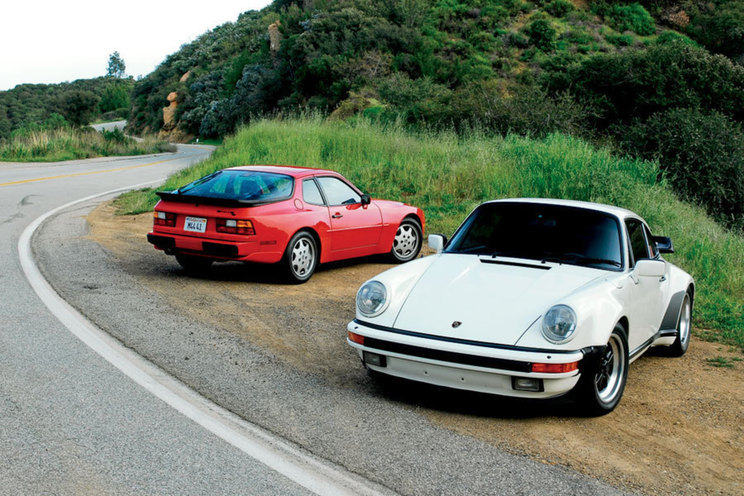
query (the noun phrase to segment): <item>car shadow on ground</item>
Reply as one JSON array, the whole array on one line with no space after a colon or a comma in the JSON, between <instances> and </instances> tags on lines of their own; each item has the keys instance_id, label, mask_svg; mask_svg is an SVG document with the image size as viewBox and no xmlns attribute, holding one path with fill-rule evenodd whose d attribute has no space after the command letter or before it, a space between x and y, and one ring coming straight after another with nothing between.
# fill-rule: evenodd
<instances>
[{"instance_id":1,"label":"car shadow on ground","mask_svg":"<svg viewBox=\"0 0 744 496\"><path fill-rule=\"evenodd\" d=\"M415 408L424 408L453 414L506 419L525 419L551 417L583 416L572 401L569 395L556 398L535 400L509 397L448 388L376 374L372 374L369 379L369 389L370 393L395 402Z\"/></svg>"},{"instance_id":2,"label":"car shadow on ground","mask_svg":"<svg viewBox=\"0 0 744 496\"><path fill-rule=\"evenodd\" d=\"M244 262L218 262L203 270L187 270L178 265L174 258L164 274L184 276L204 280L211 280L217 282L239 282L284 285L293 284L284 275L283 268L278 264L268 264ZM386 264L392 266L396 265L386 255L374 255L365 257L327 263L317 266L314 275L349 267L366 264Z\"/></svg>"}]
</instances>

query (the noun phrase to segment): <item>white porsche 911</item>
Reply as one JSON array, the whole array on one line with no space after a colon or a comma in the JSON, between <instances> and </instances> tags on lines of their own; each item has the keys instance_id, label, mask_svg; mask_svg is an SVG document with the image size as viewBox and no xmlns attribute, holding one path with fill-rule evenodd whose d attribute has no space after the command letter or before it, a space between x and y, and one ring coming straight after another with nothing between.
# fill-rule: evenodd
<instances>
[{"instance_id":1,"label":"white porsche 911","mask_svg":"<svg viewBox=\"0 0 744 496\"><path fill-rule=\"evenodd\" d=\"M438 253L386 271L360 286L356 299L356 318L348 326L348 343L356 348L365 366L371 371L442 386L516 397L549 398L573 392L587 414L600 415L612 411L620 400L625 387L629 364L651 347L663 346L669 355L681 356L689 346L695 286L691 275L663 259L660 254L673 252L671 239L652 235L644 220L626 209L593 203L542 199L512 199L487 202L474 209L449 242L441 235L430 235L428 244Z\"/></svg>"}]
</instances>

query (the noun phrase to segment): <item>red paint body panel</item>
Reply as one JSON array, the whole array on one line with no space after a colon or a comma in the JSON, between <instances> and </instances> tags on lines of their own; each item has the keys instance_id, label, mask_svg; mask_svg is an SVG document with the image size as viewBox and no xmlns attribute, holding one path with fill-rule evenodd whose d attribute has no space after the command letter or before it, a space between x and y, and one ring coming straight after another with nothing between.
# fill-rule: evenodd
<instances>
[{"instance_id":1,"label":"red paint body panel","mask_svg":"<svg viewBox=\"0 0 744 496\"><path fill-rule=\"evenodd\" d=\"M170 254L184 253L220 260L234 260L267 263L280 262L291 236L302 229L312 231L319 242L321 263L390 252L397 228L405 217L415 217L424 229L424 215L421 209L398 202L374 199L367 206L360 203L334 206L316 205L303 201L303 179L314 177L334 177L341 180L361 195L360 191L338 173L328 170L297 167L273 166L247 166L232 168L238 170L250 170L289 175L295 179L293 195L288 199L260 206L230 207L160 200L154 211L177 214L175 228L155 225L150 235L173 239L173 244L155 244L156 248L165 250ZM256 235L239 235L216 232L216 219L251 220ZM202 233L184 231L184 221L187 216L207 219L206 231Z\"/></svg>"}]
</instances>

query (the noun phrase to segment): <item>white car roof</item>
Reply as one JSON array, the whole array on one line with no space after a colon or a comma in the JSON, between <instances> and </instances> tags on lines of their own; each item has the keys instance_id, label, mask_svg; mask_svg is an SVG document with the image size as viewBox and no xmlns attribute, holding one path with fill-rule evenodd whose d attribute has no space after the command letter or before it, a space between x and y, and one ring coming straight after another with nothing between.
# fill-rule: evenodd
<instances>
[{"instance_id":1,"label":"white car roof","mask_svg":"<svg viewBox=\"0 0 744 496\"><path fill-rule=\"evenodd\" d=\"M589 209L607 213L622 219L629 217L640 218L637 214L624 208L598 203L573 200L542 198L507 198L492 201L486 203L512 202L527 203L533 203L555 205L572 207Z\"/></svg>"}]
</instances>

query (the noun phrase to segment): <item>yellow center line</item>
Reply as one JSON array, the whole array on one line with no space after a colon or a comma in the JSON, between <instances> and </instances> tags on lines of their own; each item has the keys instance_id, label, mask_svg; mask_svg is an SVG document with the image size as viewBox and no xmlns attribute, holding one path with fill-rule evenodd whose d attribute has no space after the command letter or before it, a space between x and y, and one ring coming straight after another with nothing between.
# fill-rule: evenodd
<instances>
[{"instance_id":1,"label":"yellow center line","mask_svg":"<svg viewBox=\"0 0 744 496\"><path fill-rule=\"evenodd\" d=\"M112 172L135 169L145 167L151 166L179 159L183 157L175 157L177 158L172 158L149 163L132 166L121 167L112 169L75 173L51 176L1 183L0 182L0 187L49 180L66 178L98 174Z\"/></svg>"}]
</instances>

